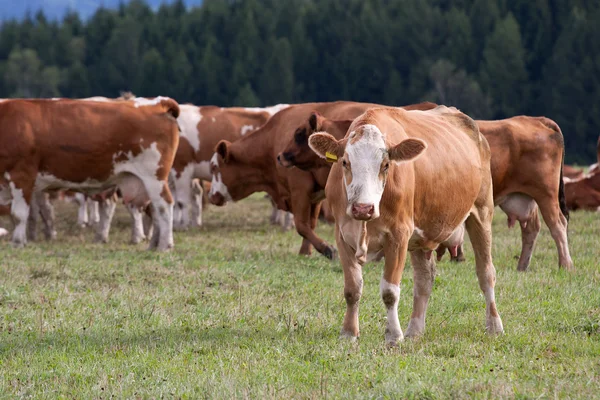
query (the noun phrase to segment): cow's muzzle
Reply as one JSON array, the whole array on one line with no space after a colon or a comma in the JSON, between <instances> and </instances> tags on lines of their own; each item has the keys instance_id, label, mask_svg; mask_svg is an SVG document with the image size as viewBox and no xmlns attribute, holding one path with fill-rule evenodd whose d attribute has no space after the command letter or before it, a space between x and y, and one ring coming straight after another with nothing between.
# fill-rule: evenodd
<instances>
[{"instance_id":1,"label":"cow's muzzle","mask_svg":"<svg viewBox=\"0 0 600 400\"><path fill-rule=\"evenodd\" d=\"M354 219L367 221L372 219L374 214L375 210L374 204L353 203L351 209L352 215Z\"/></svg>"},{"instance_id":2,"label":"cow's muzzle","mask_svg":"<svg viewBox=\"0 0 600 400\"><path fill-rule=\"evenodd\" d=\"M290 152L283 152L278 154L277 159L278 163L282 166L288 168L294 166L294 155Z\"/></svg>"},{"instance_id":3,"label":"cow's muzzle","mask_svg":"<svg viewBox=\"0 0 600 400\"><path fill-rule=\"evenodd\" d=\"M212 204L218 206L223 206L226 202L225 197L220 192L217 192L210 194L209 199L211 203Z\"/></svg>"}]
</instances>

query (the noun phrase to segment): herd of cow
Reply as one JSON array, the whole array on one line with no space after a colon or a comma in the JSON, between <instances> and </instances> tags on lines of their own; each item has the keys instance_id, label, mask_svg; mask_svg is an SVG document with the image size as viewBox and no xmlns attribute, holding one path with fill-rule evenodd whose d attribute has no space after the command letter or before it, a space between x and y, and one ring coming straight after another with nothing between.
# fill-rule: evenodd
<instances>
[{"instance_id":1,"label":"herd of cow","mask_svg":"<svg viewBox=\"0 0 600 400\"><path fill-rule=\"evenodd\" d=\"M173 247L173 230L202 225L203 192L209 188L208 200L219 207L258 192L266 192L273 203L272 221L279 220L288 228L293 224L303 239L299 254L310 255L313 248L331 260L339 256L344 270L344 294L348 305L341 334L355 339L358 335L358 304L362 290L362 264L371 259L385 259L380 292L388 313L385 341L392 346L403 338L397 314L399 286L408 252L414 272L414 304L406 336L418 336L424 332L426 310L435 274L434 250L439 261L447 249L453 261L464 260L462 245L466 230L473 245L478 280L486 300L486 328L491 334L503 331L494 296L495 274L491 253L491 221L495 204L507 214L509 227L518 221L522 232L522 247L517 269L527 270L541 225L538 208L557 246L559 266L573 269L567 238L568 208L598 209L600 205L600 168L595 164L587 174L564 165L564 138L558 125L548 118L520 116L498 121L476 121L452 107L439 106L428 102L402 107L344 101L273 106L266 108L224 108L209 106L180 105L168 97L142 98L127 94L115 99L99 97L84 99L0 99L0 213L11 214L14 222L13 244L20 246L35 238L36 221L41 217L47 239L55 237L51 197L58 192L72 196L79 205L79 224L95 223L98 241L106 242L117 201L125 203L132 217L132 243L138 243L148 237L150 249L166 250ZM337 250L314 233L320 215L335 223Z\"/></svg>"}]
</instances>

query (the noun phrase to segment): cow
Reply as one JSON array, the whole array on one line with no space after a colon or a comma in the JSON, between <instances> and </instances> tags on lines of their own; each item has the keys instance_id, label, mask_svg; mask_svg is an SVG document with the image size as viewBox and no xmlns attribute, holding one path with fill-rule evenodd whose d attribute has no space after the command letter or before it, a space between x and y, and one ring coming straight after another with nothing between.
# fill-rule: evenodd
<instances>
[{"instance_id":1,"label":"cow","mask_svg":"<svg viewBox=\"0 0 600 400\"><path fill-rule=\"evenodd\" d=\"M280 111L271 117L262 127L232 143L226 140L218 142L211 160L212 181L209 195L210 203L223 207L228 201L238 201L255 192L266 192L273 200L279 209L293 213L296 230L303 238L299 253L303 255L311 255L313 246L320 253L330 259L335 259L337 252L334 247L328 244L316 234L315 229L320 209L320 201L312 201L314 193L322 189L326 182L328 171L307 172L299 169L287 169L279 166L276 161L276 156L290 139L294 128L307 118L311 111L315 109L324 115L335 119L356 117L369 108L378 106L374 104L339 101L328 103L309 103L293 105Z\"/></svg>"},{"instance_id":2,"label":"cow","mask_svg":"<svg viewBox=\"0 0 600 400\"><path fill-rule=\"evenodd\" d=\"M193 196L192 191L192 180L197 179L210 181L212 178L210 168L210 160L214 153L214 147L221 140L235 141L263 125L270 117L279 111L288 107L287 103L264 108L244 108L238 107L224 108L213 106L197 106L188 104L179 106L181 110L178 120L181 129L179 145L173 166L174 181L175 211L177 217L174 223L175 229L188 229L191 224L198 227L202 225L202 204L198 201L202 196ZM193 217L190 222L190 208L191 204Z\"/></svg>"},{"instance_id":3,"label":"cow","mask_svg":"<svg viewBox=\"0 0 600 400\"><path fill-rule=\"evenodd\" d=\"M441 106L429 111L410 111L388 107L369 110L354 120L343 140L338 140L326 133L316 133L309 138L309 145L319 156L334 163L325 189L335 220L335 237L344 274L344 294L347 305L341 335L354 340L359 337L358 305L362 292L362 264L382 251L385 255L384 271L380 284L380 294L387 311L385 341L388 346L394 346L404 338L398 318L398 305L401 281L406 255L410 253L414 277L413 310L405 337L418 337L424 333L426 309L435 276L435 262L431 252L465 222L475 252L476 272L486 303L486 327L489 334L503 333L503 326L494 301L495 271L491 254L491 229L494 207L493 203L489 145L472 119L453 108Z\"/></svg>"},{"instance_id":4,"label":"cow","mask_svg":"<svg viewBox=\"0 0 600 400\"><path fill-rule=\"evenodd\" d=\"M276 157L293 136L295 127L307 119L313 109L330 119L343 119L354 118L370 108L381 106L377 104L338 101L334 102L295 104L279 112L269 119L265 125L234 143L224 140L218 142L211 162L212 176L211 189L209 196L211 203L220 206L224 205L229 201L238 201L257 191L265 191L271 196L279 208L293 213L296 230L303 239L299 254L311 255L313 246L320 253L331 260L337 257L337 250L319 237L315 232L322 199L318 194L325 186L329 170L325 168L307 172L299 169L287 169L278 164ZM429 107L430 102L425 105L407 106L408 107Z\"/></svg>"},{"instance_id":5,"label":"cow","mask_svg":"<svg viewBox=\"0 0 600 400\"><path fill-rule=\"evenodd\" d=\"M38 192L34 192L32 200L30 210L28 217L27 228L26 234L29 241L33 241L37 240L37 227L38 217L42 217L43 227L43 232L47 241L56 238L57 234L54 228L54 209L50 201L50 193ZM0 205L0 216L7 215L11 215L11 205ZM8 232L4 232L5 236Z\"/></svg>"},{"instance_id":6,"label":"cow","mask_svg":"<svg viewBox=\"0 0 600 400\"><path fill-rule=\"evenodd\" d=\"M569 252L566 233L568 212L565 204L561 169L564 155L563 136L557 124L548 118L519 116L499 121L476 121L480 130L490 145L492 153L492 174L495 204L508 214L508 223L511 227L519 220L522 233L522 250L517 269L524 272L528 268L536 239L541 227L537 210L538 205L556 243L559 256L559 265L571 270L573 264ZM308 139L315 131L325 131L331 134L337 139L342 139L353 120L330 120L315 112L305 122L297 127L293 138L278 156L281 164L288 167L295 166L302 169L328 168L331 164L317 157L308 147ZM461 241L460 236L456 236L441 245L438 254L440 260L445 248L449 249L453 261L464 261L462 246L454 247Z\"/></svg>"},{"instance_id":7,"label":"cow","mask_svg":"<svg viewBox=\"0 0 600 400\"><path fill-rule=\"evenodd\" d=\"M569 179L565 178L565 185L566 205L568 209L573 211L580 210L600 211L600 171L596 171L588 174L583 177L576 179Z\"/></svg>"},{"instance_id":8,"label":"cow","mask_svg":"<svg viewBox=\"0 0 600 400\"><path fill-rule=\"evenodd\" d=\"M25 245L27 220L33 192L64 188L91 194L119 189L126 204L131 203L138 205L152 204L154 231L149 247L166 251L173 246L172 223L173 200L166 180L172 165L179 138L179 129L176 119L179 114L179 105L168 97L158 97L151 100L132 102L106 102L59 99L45 100L18 99L0 102L0 141L5 144L0 150L0 203L5 204L12 202L11 212L16 224L12 240L16 246ZM99 209L101 229L110 223L109 212L101 201Z\"/></svg>"}]
</instances>

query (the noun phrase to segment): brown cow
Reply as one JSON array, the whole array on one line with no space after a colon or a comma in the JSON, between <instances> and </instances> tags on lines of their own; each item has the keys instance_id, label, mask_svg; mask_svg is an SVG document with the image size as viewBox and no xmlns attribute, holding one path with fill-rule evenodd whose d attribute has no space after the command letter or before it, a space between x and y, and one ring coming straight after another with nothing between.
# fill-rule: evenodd
<instances>
[{"instance_id":1,"label":"brown cow","mask_svg":"<svg viewBox=\"0 0 600 400\"><path fill-rule=\"evenodd\" d=\"M566 204L569 210L582 210L600 211L600 170L586 175L584 177L577 179L565 179L565 186Z\"/></svg>"},{"instance_id":2,"label":"brown cow","mask_svg":"<svg viewBox=\"0 0 600 400\"><path fill-rule=\"evenodd\" d=\"M551 120L541 117L529 117L522 116L498 121L476 121L482 133L489 142L492 152L492 171L495 204L500 206L508 215L510 227L519 219L522 232L522 251L518 266L518 270L526 270L529 264L534 244L540 229L540 224L537 208L538 204L557 245L560 265L568 269L572 267L566 235L567 213L564 203L564 194L562 187L561 165L564 151L562 134L558 126ZM307 170L326 167L331 164L317 157L308 147L307 138L317 131L325 131L331 134L337 139L342 139L353 120L330 120L314 112L305 123L297 128L293 137L279 156L280 164L287 166L294 166ZM445 247L449 247L453 261L464 260L462 245L455 249L456 238L440 246L439 259L443 253Z\"/></svg>"},{"instance_id":3,"label":"brown cow","mask_svg":"<svg viewBox=\"0 0 600 400\"><path fill-rule=\"evenodd\" d=\"M26 225L33 192L63 188L67 188L89 193L96 193L119 187L125 202L140 205L151 203L153 208L154 233L149 247L165 250L173 246L172 227L173 200L167 183L167 177L171 168L178 142L178 126L176 120L180 108L174 100L162 96L152 100L122 103L68 100L10 100L0 103L0 141L5 144L0 149L0 202L6 204L12 200L12 214L16 224L13 239L14 245L24 245L26 241ZM100 225L107 223L106 210L100 203Z\"/></svg>"},{"instance_id":4,"label":"brown cow","mask_svg":"<svg viewBox=\"0 0 600 400\"><path fill-rule=\"evenodd\" d=\"M477 277L486 300L486 327L489 334L503 332L502 322L496 308L494 291L495 273L491 253L491 227L494 207L490 169L490 150L487 142L472 119L453 108L441 106L429 111L407 111L396 108L371 109L355 119L344 139L338 140L325 132L310 136L309 145L321 157L334 162L325 190L336 221L335 234L344 273L344 291L347 307L341 335L354 339L359 336L358 305L362 292L362 263L384 251L385 263L380 288L381 297L387 309L386 344L394 345L403 338L397 311L401 281L406 255L410 252L414 278L413 312L406 332L407 337L421 336L424 332L426 310L435 276L435 263L432 252L441 242L449 238L464 222L475 251Z\"/></svg>"},{"instance_id":5,"label":"brown cow","mask_svg":"<svg viewBox=\"0 0 600 400\"><path fill-rule=\"evenodd\" d=\"M314 194L324 188L329 173L328 168L307 172L297 169L287 169L280 166L276 160L277 154L281 152L294 133L294 128L307 119L311 112L315 110L327 117L334 119L354 118L369 108L380 106L375 104L339 101L328 103L310 103L293 105L277 113L262 127L234 143L223 141L219 142L211 162L213 177L210 195L211 204L223 205L228 201L238 201L257 191L266 191L280 208L293 213L297 232L304 238L299 253L305 255L311 254L312 246L328 258L333 259L337 253L334 247L328 244L314 233L320 209L320 201L315 199Z\"/></svg>"}]
</instances>

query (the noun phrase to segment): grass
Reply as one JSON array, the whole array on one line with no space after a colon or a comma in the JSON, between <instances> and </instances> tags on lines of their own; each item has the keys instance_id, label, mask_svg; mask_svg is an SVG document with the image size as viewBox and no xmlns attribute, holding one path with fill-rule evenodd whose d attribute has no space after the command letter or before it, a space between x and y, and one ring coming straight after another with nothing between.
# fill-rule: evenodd
<instances>
[{"instance_id":1,"label":"grass","mask_svg":"<svg viewBox=\"0 0 600 400\"><path fill-rule=\"evenodd\" d=\"M507 230L505 217L498 209L494 222L494 260L497 271L497 299L506 334L493 339L485 334L485 304L475 276L471 249L466 245L467 262L456 266L445 260L439 264L424 337L388 350L384 344L385 311L378 293L382 264L367 264L364 269L364 289L360 312L361 338L355 345L337 338L345 309L341 266L318 255L307 257L297 256L301 238L294 232L283 233L268 224L270 204L259 195L225 208L208 208L203 229L175 234L176 250L165 254L144 251L146 245L128 246L129 230L127 213L119 206L108 245L92 244L93 233L75 227L76 211L73 205L59 205L58 241L35 243L24 249L13 249L7 240L0 242L0 388L1 397L68 398L453 398L600 398L600 214L582 212L571 215L570 244L577 271L568 273L558 269L556 250L545 225L539 238L529 272L517 274L516 265L521 240L517 230ZM399 310L402 327L406 328L412 305L412 271L408 266L403 280ZM332 243L332 226L320 225L317 232ZM6 218L0 226L11 226Z\"/></svg>"}]
</instances>

